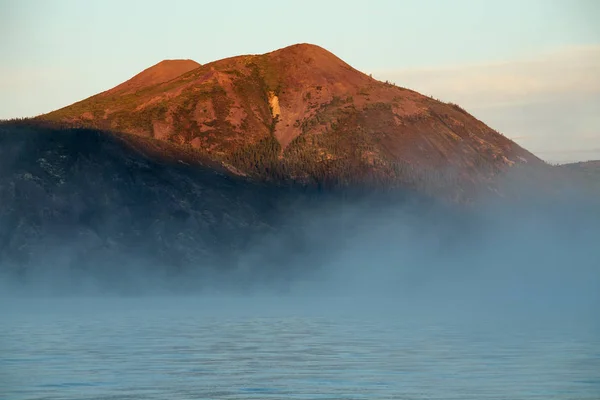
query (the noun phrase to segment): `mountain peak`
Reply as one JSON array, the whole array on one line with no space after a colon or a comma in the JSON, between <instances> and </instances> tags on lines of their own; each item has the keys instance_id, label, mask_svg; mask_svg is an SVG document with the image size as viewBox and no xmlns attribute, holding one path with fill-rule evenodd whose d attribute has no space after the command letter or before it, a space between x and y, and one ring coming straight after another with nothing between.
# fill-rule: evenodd
<instances>
[{"instance_id":1,"label":"mountain peak","mask_svg":"<svg viewBox=\"0 0 600 400\"><path fill-rule=\"evenodd\" d=\"M265 54L272 59L282 61L296 66L307 65L323 70L337 68L354 69L334 54L326 49L317 45L306 43L298 43Z\"/></svg>"},{"instance_id":2,"label":"mountain peak","mask_svg":"<svg viewBox=\"0 0 600 400\"><path fill-rule=\"evenodd\" d=\"M299 43L291 45L273 51L268 54L285 53L293 53L316 54L325 54L330 55L335 57L331 52L320 46L314 44L308 43Z\"/></svg>"},{"instance_id":3,"label":"mountain peak","mask_svg":"<svg viewBox=\"0 0 600 400\"><path fill-rule=\"evenodd\" d=\"M166 59L144 70L127 81L109 90L110 94L133 92L144 87L160 84L176 78L183 74L201 66L201 64L189 59Z\"/></svg>"}]
</instances>

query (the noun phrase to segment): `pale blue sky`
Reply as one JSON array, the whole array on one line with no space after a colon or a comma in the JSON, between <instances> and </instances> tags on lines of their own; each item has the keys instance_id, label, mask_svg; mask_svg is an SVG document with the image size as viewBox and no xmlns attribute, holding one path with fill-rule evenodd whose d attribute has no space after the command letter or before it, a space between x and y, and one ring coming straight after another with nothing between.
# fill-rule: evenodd
<instances>
[{"instance_id":1,"label":"pale blue sky","mask_svg":"<svg viewBox=\"0 0 600 400\"><path fill-rule=\"evenodd\" d=\"M590 150L597 136L598 153L564 157L539 155L549 160L600 158L600 125L593 104L600 106L600 92L585 87L600 50L600 29L596 22L600 17L600 2L595 0L516 0L494 1L479 0L361 1L244 1L56 0L0 0L0 118L28 116L44 113L110 88L160 60L170 58L190 58L202 63L239 54L262 53L299 42L315 43L327 48L358 69L382 79L393 78L399 85L425 91L444 100L459 100L492 127L503 126L508 137L530 138L519 142L535 151L561 151L561 146ZM545 121L552 132L544 133L544 109L539 103L564 101L565 91L577 98L582 89L593 98L591 111L578 116L578 129L585 132L578 136L568 119L559 123ZM535 79L536 110L519 124L523 101L532 109L531 91L504 93L505 87L496 82L525 83L527 88ZM563 71L571 75L571 53L577 52L576 62L587 67L577 69L570 86L546 90ZM480 75L498 78L471 82L478 99L468 97L470 84L464 73L475 69ZM564 66L562 70L546 73L547 66L557 64ZM457 89L450 84L460 78L463 85ZM546 76L547 82L538 81L540 76ZM477 106L488 110L477 113ZM436 77L437 86L430 83Z\"/></svg>"}]
</instances>

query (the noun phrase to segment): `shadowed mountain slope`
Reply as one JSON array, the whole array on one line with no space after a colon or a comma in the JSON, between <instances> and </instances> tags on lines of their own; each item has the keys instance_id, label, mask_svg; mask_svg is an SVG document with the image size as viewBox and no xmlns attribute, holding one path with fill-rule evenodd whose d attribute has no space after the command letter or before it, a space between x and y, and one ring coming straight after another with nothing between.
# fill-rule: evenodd
<instances>
[{"instance_id":1,"label":"shadowed mountain slope","mask_svg":"<svg viewBox=\"0 0 600 400\"><path fill-rule=\"evenodd\" d=\"M0 124L0 273L0 283L9 278L56 288L68 285L70 292L80 285L90 285L105 289L134 288L144 279L155 288L170 284L184 289L188 284L195 290L215 282L226 282L229 276L236 274L236 284L245 285L246 275L255 281L282 278L305 266L294 263L296 258L309 255L314 262L335 247L334 243L315 242L303 232L304 227L295 220L302 211L320 208L330 200L337 206L342 206L348 198L365 198L366 192L324 192L292 185L276 185L234 175L220 165L190 149L185 150L171 143L132 135L77 128L71 129L46 127L30 121ZM397 192L396 201L409 198L402 192ZM324 223L330 230L335 224ZM188 282L182 276L195 279Z\"/></svg>"}]
</instances>

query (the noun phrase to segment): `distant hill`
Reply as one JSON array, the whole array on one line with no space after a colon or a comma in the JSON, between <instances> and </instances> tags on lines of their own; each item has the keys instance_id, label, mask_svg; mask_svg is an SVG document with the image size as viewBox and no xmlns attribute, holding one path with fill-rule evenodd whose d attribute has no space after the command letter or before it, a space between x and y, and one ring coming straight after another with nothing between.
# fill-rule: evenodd
<instances>
[{"instance_id":1,"label":"distant hill","mask_svg":"<svg viewBox=\"0 0 600 400\"><path fill-rule=\"evenodd\" d=\"M589 161L563 164L556 167L558 170L566 174L569 178L582 180L584 186L600 190L600 160L593 160Z\"/></svg>"},{"instance_id":2,"label":"distant hill","mask_svg":"<svg viewBox=\"0 0 600 400\"><path fill-rule=\"evenodd\" d=\"M592 174L596 174L600 173L600 160L590 160L592 161L577 162L573 163L563 164L558 167L566 169L576 170Z\"/></svg>"},{"instance_id":3,"label":"distant hill","mask_svg":"<svg viewBox=\"0 0 600 400\"><path fill-rule=\"evenodd\" d=\"M269 180L291 180L309 183L341 185L371 182L409 187L458 199L468 197L474 186L488 186L495 175L516 164L544 164L538 158L472 116L457 105L444 103L390 83L378 81L356 70L323 48L308 44L298 44L265 54L233 57L200 66L191 60L164 61L146 70L130 80L112 89L38 118L42 120L126 133L162 140L183 148L191 148L226 166L234 173Z\"/></svg>"}]
</instances>

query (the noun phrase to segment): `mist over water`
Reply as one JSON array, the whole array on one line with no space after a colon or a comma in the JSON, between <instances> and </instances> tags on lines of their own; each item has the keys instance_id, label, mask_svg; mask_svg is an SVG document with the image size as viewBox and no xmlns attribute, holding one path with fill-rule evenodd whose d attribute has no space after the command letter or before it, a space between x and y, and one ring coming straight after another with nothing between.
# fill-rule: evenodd
<instances>
[{"instance_id":1,"label":"mist over water","mask_svg":"<svg viewBox=\"0 0 600 400\"><path fill-rule=\"evenodd\" d=\"M364 304L375 301L389 301L396 304L410 301L422 306L482 309L492 307L520 312L530 309L543 312L564 307L583 313L599 305L600 271L600 200L572 192L555 198L531 197L524 201L484 202L465 207L406 201L394 202L369 199L360 201L330 199L304 206L300 203L283 214L274 232L253 239L237 254L234 266L194 265L172 270L134 251L122 257L122 262L108 265L99 260L95 268L78 268L71 263L61 263L78 245L73 244L71 249L60 246L47 252L47 263L41 263L20 277L9 276L4 267L0 284L4 297L87 296L164 296L177 295L253 297L272 296L297 298L343 297Z\"/></svg>"},{"instance_id":2,"label":"mist over water","mask_svg":"<svg viewBox=\"0 0 600 400\"><path fill-rule=\"evenodd\" d=\"M573 190L552 198L530 194L520 201L485 201L466 207L412 202L330 201L295 208L283 217L276 233L254 239L239 257L234 269L190 268L175 273L146 263L134 253L125 262L102 271L80 271L41 265L23 281L2 278L2 370L9 371L2 389L15 399L46 398L165 398L369 398L430 398L434 399L565 398L594 399L600 397L600 317L600 211L598 200Z\"/></svg>"}]
</instances>

